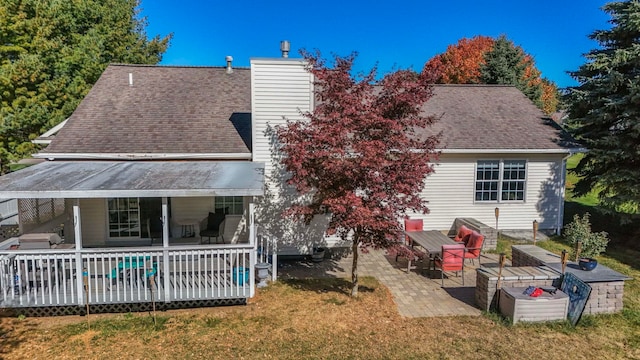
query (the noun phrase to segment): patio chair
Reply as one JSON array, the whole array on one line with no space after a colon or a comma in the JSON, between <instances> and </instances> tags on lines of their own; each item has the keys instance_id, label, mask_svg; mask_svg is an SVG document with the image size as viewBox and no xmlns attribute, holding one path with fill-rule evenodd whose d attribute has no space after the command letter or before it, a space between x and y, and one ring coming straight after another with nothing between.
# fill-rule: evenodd
<instances>
[{"instance_id":1,"label":"patio chair","mask_svg":"<svg viewBox=\"0 0 640 360\"><path fill-rule=\"evenodd\" d=\"M453 240L460 243L464 243L466 245L468 241L470 236L473 232L473 230L462 224L459 228L457 233Z\"/></svg>"},{"instance_id":2,"label":"patio chair","mask_svg":"<svg viewBox=\"0 0 640 360\"><path fill-rule=\"evenodd\" d=\"M404 226L405 232L414 231L423 231L423 219L408 219L408 218L404 220ZM402 245L409 248L414 255L412 259L408 259L409 261L407 271L408 273L410 269L411 261L416 261L422 258L413 251L411 240L408 236L404 235L404 242ZM395 259L396 263L399 257L407 257L397 252Z\"/></svg>"},{"instance_id":3,"label":"patio chair","mask_svg":"<svg viewBox=\"0 0 640 360\"><path fill-rule=\"evenodd\" d=\"M147 231L148 235L151 240L151 244L153 244L154 240L159 239L162 243L163 231L163 225L162 221L160 217L153 216L149 218L148 217L147 222Z\"/></svg>"},{"instance_id":4,"label":"patio chair","mask_svg":"<svg viewBox=\"0 0 640 360\"><path fill-rule=\"evenodd\" d=\"M481 265L480 261L480 257L485 237L481 234L475 231L473 231L469 238L468 242L466 243L465 250L465 259L471 259L475 265L474 259L478 259L479 264L477 265L479 266Z\"/></svg>"},{"instance_id":5,"label":"patio chair","mask_svg":"<svg viewBox=\"0 0 640 360\"><path fill-rule=\"evenodd\" d=\"M201 238L201 243L203 242L203 238L207 236L209 244L212 237L216 238L216 242L217 244L218 238L222 238L222 242L224 243L224 239L223 235L224 229L224 224L226 217L225 212L216 212L214 213L209 213L208 217L204 219L201 223L201 230L199 234Z\"/></svg>"},{"instance_id":6,"label":"patio chair","mask_svg":"<svg viewBox=\"0 0 640 360\"><path fill-rule=\"evenodd\" d=\"M441 254L435 257L433 263L434 264L433 269L439 268L441 271L441 275L442 287L444 287L444 271L456 271L456 277L459 270L462 274L462 285L464 285L464 271L465 249L464 244L456 244L454 245L442 245Z\"/></svg>"}]
</instances>

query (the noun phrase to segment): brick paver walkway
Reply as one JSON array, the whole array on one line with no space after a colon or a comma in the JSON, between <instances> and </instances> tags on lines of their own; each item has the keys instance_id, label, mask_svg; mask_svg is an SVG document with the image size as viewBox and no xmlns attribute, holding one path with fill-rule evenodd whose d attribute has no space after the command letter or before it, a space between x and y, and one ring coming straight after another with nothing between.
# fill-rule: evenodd
<instances>
[{"instance_id":1,"label":"brick paver walkway","mask_svg":"<svg viewBox=\"0 0 640 360\"><path fill-rule=\"evenodd\" d=\"M376 278L390 290L401 315L407 317L424 317L466 315L481 315L481 310L475 306L475 283L477 260L475 265L467 262L465 268L465 286L462 285L462 279L451 274L449 278L445 277L444 287L441 287L440 272L426 270L427 263L418 263L416 268L407 273L407 261L400 258L396 264L394 257L387 255L381 250L359 255L359 274ZM344 257L335 256L320 263L314 263L306 260L296 261L283 261L279 271L279 276L283 278L337 277L350 279L352 255ZM482 264L497 263L497 255L489 254L482 254Z\"/></svg>"}]
</instances>

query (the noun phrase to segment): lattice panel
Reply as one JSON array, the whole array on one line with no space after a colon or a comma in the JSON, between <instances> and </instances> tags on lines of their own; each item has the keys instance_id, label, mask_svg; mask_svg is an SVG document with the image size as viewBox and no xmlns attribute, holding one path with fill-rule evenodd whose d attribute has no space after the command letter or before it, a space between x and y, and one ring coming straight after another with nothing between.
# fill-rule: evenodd
<instances>
[{"instance_id":1,"label":"lattice panel","mask_svg":"<svg viewBox=\"0 0 640 360\"><path fill-rule=\"evenodd\" d=\"M12 237L17 237L19 234L19 226L17 225L4 225L0 226L0 240L4 240L8 239Z\"/></svg>"},{"instance_id":2,"label":"lattice panel","mask_svg":"<svg viewBox=\"0 0 640 360\"><path fill-rule=\"evenodd\" d=\"M44 317L57 316L80 315L86 315L86 306L57 306L55 307L33 307L6 309L6 312L13 316L23 315L29 317ZM156 310L160 311L176 309L223 306L246 305L246 298L237 298L235 299L225 299L203 300L183 301L167 303L161 302L156 303ZM89 310L90 314L107 313L149 312L153 310L153 304L149 302L143 303L134 303L104 304L90 305Z\"/></svg>"},{"instance_id":3,"label":"lattice panel","mask_svg":"<svg viewBox=\"0 0 640 360\"><path fill-rule=\"evenodd\" d=\"M65 203L65 199L55 198L47 198L45 199L18 199L18 206L19 218L23 227L23 231L26 232L37 227L37 226L48 222L64 214L66 210ZM51 232L58 232L62 230L61 226L58 225L57 227L47 230Z\"/></svg>"}]
</instances>

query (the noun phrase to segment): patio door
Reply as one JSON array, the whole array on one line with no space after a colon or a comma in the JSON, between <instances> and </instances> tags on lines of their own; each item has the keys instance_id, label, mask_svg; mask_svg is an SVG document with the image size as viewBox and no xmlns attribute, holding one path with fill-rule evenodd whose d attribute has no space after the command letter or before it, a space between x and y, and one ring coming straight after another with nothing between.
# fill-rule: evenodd
<instances>
[{"instance_id":1,"label":"patio door","mask_svg":"<svg viewBox=\"0 0 640 360\"><path fill-rule=\"evenodd\" d=\"M147 223L152 217L160 218L162 213L161 207L162 202L161 198L110 198L107 200L108 212L108 220L109 238L114 239L132 239L149 238Z\"/></svg>"}]
</instances>

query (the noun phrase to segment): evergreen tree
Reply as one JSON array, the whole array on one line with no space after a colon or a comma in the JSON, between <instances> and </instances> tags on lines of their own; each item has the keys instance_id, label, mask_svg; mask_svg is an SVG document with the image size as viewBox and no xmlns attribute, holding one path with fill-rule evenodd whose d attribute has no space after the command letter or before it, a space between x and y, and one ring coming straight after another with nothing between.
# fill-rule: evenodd
<instances>
[{"instance_id":1,"label":"evergreen tree","mask_svg":"<svg viewBox=\"0 0 640 360\"><path fill-rule=\"evenodd\" d=\"M586 61L577 71L571 72L572 77L578 81L579 85L570 89L567 97L569 120L568 125L573 136L584 144L588 151L574 171L582 177L575 186L574 193L581 196L597 186L602 206L622 212L637 213L640 202L640 28L640 1L634 0L606 4L602 9L611 16L612 29L595 31L588 37L598 42L600 47L591 51L586 56Z\"/></svg>"},{"instance_id":2,"label":"evergreen tree","mask_svg":"<svg viewBox=\"0 0 640 360\"><path fill-rule=\"evenodd\" d=\"M109 63L113 62L151 64L159 63L171 37L148 39L144 31L146 20L138 16L138 0L85 0L81 1L65 0L53 1L31 0L3 0L0 4L0 160L2 164L2 171L6 170L7 160L17 160L36 151L31 140L69 116Z\"/></svg>"},{"instance_id":3,"label":"evergreen tree","mask_svg":"<svg viewBox=\"0 0 640 360\"><path fill-rule=\"evenodd\" d=\"M491 84L499 84L514 85L539 107L542 108L542 97L543 91L540 78L540 73L533 65L532 57L524 54L526 53L503 35L496 40L492 50L485 53L484 62L480 68L480 78L482 83Z\"/></svg>"}]
</instances>

